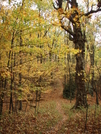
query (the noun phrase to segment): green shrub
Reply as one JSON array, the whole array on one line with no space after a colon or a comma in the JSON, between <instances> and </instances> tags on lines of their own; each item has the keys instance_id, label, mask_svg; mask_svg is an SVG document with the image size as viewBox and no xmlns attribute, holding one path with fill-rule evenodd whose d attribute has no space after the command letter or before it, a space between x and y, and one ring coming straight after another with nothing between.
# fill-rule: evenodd
<instances>
[{"instance_id":1,"label":"green shrub","mask_svg":"<svg viewBox=\"0 0 101 134\"><path fill-rule=\"evenodd\" d=\"M76 85L74 81L72 79L70 82L65 85L64 83L63 96L63 98L68 99L73 99L75 96Z\"/></svg>"}]
</instances>

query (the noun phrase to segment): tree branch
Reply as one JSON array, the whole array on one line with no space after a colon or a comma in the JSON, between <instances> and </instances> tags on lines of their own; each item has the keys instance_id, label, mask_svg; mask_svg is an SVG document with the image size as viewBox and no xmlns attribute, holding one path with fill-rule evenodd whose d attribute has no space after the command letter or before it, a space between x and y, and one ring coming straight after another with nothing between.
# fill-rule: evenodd
<instances>
[{"instance_id":1,"label":"tree branch","mask_svg":"<svg viewBox=\"0 0 101 134\"><path fill-rule=\"evenodd\" d=\"M96 9L98 10L92 10L84 14L86 16L90 15L91 14L96 13L100 11L101 11L101 8Z\"/></svg>"},{"instance_id":2,"label":"tree branch","mask_svg":"<svg viewBox=\"0 0 101 134\"><path fill-rule=\"evenodd\" d=\"M74 36L74 32L73 32L62 24L61 27L71 35Z\"/></svg>"},{"instance_id":3,"label":"tree branch","mask_svg":"<svg viewBox=\"0 0 101 134\"><path fill-rule=\"evenodd\" d=\"M54 2L53 5L54 9L58 10L59 8L60 7L55 7Z\"/></svg>"},{"instance_id":4,"label":"tree branch","mask_svg":"<svg viewBox=\"0 0 101 134\"><path fill-rule=\"evenodd\" d=\"M71 35L74 36L74 32L73 32L69 29L67 28L69 27L64 26L61 21L61 27ZM57 4L59 4L57 8L53 2L53 5L54 9L58 10L62 8L62 0L58 0L59 3ZM73 23L74 23L74 22L72 18L72 17L67 18ZM71 5L71 1L69 0L67 0L67 7L69 2ZM63 16L61 20L64 18Z\"/></svg>"}]
</instances>

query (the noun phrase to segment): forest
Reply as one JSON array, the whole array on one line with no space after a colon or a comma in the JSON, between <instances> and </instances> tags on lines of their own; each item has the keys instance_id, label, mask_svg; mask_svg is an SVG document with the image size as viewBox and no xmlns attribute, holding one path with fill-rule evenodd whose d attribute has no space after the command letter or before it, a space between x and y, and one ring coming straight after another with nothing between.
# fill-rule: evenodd
<instances>
[{"instance_id":1,"label":"forest","mask_svg":"<svg viewBox=\"0 0 101 134\"><path fill-rule=\"evenodd\" d=\"M101 134L101 70L101 4L101 0L1 0L0 3L0 134Z\"/></svg>"}]
</instances>

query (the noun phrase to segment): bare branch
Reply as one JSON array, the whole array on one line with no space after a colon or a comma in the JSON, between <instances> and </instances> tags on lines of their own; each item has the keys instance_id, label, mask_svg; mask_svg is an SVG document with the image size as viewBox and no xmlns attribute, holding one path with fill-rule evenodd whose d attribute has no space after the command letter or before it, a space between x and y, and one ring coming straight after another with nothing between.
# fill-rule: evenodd
<instances>
[{"instance_id":1,"label":"bare branch","mask_svg":"<svg viewBox=\"0 0 101 134\"><path fill-rule=\"evenodd\" d=\"M73 3L69 0L66 1L70 4L71 4Z\"/></svg>"},{"instance_id":2,"label":"bare branch","mask_svg":"<svg viewBox=\"0 0 101 134\"><path fill-rule=\"evenodd\" d=\"M54 5L54 2L53 5L54 9L58 10L59 8Z\"/></svg>"},{"instance_id":3,"label":"bare branch","mask_svg":"<svg viewBox=\"0 0 101 134\"><path fill-rule=\"evenodd\" d=\"M71 35L74 36L74 32L72 32L69 28L65 27L62 23L61 27Z\"/></svg>"},{"instance_id":4,"label":"bare branch","mask_svg":"<svg viewBox=\"0 0 101 134\"><path fill-rule=\"evenodd\" d=\"M86 16L90 15L91 14L96 13L100 11L101 11L101 8L96 9L98 10L92 10L84 14Z\"/></svg>"},{"instance_id":5,"label":"bare branch","mask_svg":"<svg viewBox=\"0 0 101 134\"><path fill-rule=\"evenodd\" d=\"M62 8L62 0L57 0L57 1L55 1L55 3L53 2L53 6L57 11L58 9ZM55 6L55 5L57 5ZM57 7L56 6L57 6Z\"/></svg>"}]
</instances>

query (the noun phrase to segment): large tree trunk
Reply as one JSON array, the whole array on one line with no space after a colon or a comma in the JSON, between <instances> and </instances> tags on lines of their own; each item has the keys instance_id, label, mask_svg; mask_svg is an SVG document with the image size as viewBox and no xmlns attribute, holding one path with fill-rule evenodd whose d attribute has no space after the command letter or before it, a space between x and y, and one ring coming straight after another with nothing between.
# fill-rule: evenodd
<instances>
[{"instance_id":1,"label":"large tree trunk","mask_svg":"<svg viewBox=\"0 0 101 134\"><path fill-rule=\"evenodd\" d=\"M76 47L74 48L79 50L79 52L80 53L76 54L76 81L77 89L76 98L76 102L74 107L76 108L80 108L82 106L86 107L87 105L86 93L84 77L84 68L85 52L85 33L82 32L81 27L80 20L80 16L81 16L79 11L78 10L78 5L77 0L72 0L68 2L67 3L67 5L65 11L67 8L67 6L69 11L70 10L72 11L69 17L67 17L67 20L68 18L71 24L72 22L72 27L70 28L66 27L65 22L64 22L66 18L66 17L65 16L60 19L61 21L60 20L61 24L61 27L70 34L70 40L74 42L75 46ZM54 9L60 9L62 8L62 2L63 2L62 0L58 0L57 8ZM68 3L72 6L71 7L73 10L70 9L70 6L68 6ZM61 12L58 13L61 15ZM59 11L61 10L57 10Z\"/></svg>"},{"instance_id":2,"label":"large tree trunk","mask_svg":"<svg viewBox=\"0 0 101 134\"><path fill-rule=\"evenodd\" d=\"M80 26L76 28L74 26L75 38L74 36L75 49L79 49L79 53L77 54L76 55L76 83L77 87L76 98L75 108L80 108L82 106L86 107L87 106L86 91L85 87L84 74L84 69L85 53L85 35L83 35L81 30Z\"/></svg>"},{"instance_id":3,"label":"large tree trunk","mask_svg":"<svg viewBox=\"0 0 101 134\"><path fill-rule=\"evenodd\" d=\"M74 39L75 49L78 49L79 51L78 55L77 53L76 56L76 83L77 87L76 98L75 108L80 108L82 106L86 107L87 105L86 93L84 77L84 68L85 64L84 66L85 62L84 63L85 59L85 32L83 33L81 29L81 25L79 19L79 12L78 14L77 10L75 10L73 15L74 19L77 15L76 23L75 21L73 27L74 35ZM76 0L72 0L72 8L74 7L78 8L78 4L77 4Z\"/></svg>"}]
</instances>

